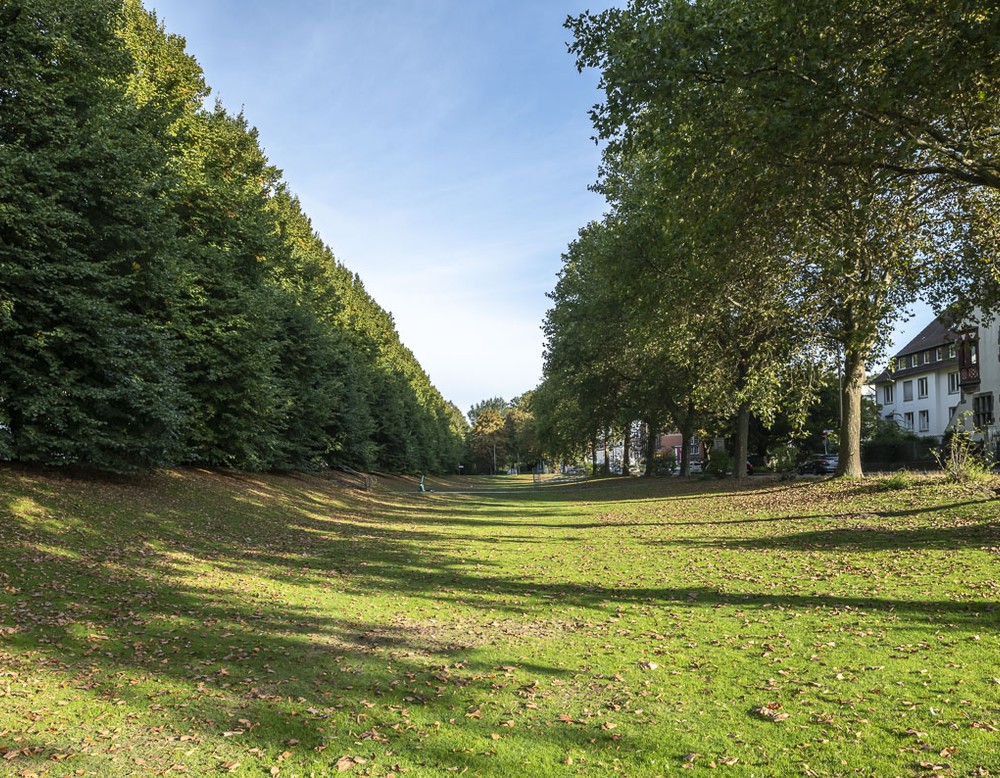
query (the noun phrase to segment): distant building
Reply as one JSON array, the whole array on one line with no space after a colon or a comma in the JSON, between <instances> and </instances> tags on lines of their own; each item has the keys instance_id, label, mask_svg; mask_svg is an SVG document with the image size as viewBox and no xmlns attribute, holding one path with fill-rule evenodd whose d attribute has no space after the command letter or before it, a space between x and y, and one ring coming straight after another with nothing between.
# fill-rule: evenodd
<instances>
[{"instance_id":1,"label":"distant building","mask_svg":"<svg viewBox=\"0 0 1000 778\"><path fill-rule=\"evenodd\" d=\"M937 317L891 359L887 368L871 382L883 417L920 436L940 439L965 410L972 411L972 422L991 440L995 435L994 406L996 392L1000 385L1000 362L996 327L971 326L963 327L952 325L944 317ZM988 354L993 358L983 359Z\"/></svg>"}]
</instances>

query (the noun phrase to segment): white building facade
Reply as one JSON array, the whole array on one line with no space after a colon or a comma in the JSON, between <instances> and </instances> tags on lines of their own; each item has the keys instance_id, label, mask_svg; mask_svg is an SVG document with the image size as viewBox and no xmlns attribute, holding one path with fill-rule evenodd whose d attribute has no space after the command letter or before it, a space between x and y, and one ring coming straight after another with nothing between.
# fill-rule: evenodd
<instances>
[{"instance_id":1,"label":"white building facade","mask_svg":"<svg viewBox=\"0 0 1000 778\"><path fill-rule=\"evenodd\" d=\"M940 440L962 409L965 392L974 388L962 366L965 331L955 331L939 316L933 321L891 359L888 368L871 382L875 389L875 400L881 408L882 417L919 436Z\"/></svg>"},{"instance_id":2,"label":"white building facade","mask_svg":"<svg viewBox=\"0 0 1000 778\"><path fill-rule=\"evenodd\" d=\"M1000 317L987 324L980 321L978 325L962 330L956 343L958 364L960 372L961 398L951 423L972 430L975 438L985 441L993 447L1000 443L1000 429L997 424L997 397L1000 392Z\"/></svg>"}]
</instances>

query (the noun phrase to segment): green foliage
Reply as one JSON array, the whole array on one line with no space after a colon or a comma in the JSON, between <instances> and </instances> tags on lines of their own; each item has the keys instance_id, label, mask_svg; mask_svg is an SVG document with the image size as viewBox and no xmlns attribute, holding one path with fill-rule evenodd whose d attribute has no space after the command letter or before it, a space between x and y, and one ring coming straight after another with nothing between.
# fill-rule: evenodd
<instances>
[{"instance_id":1,"label":"green foliage","mask_svg":"<svg viewBox=\"0 0 1000 778\"><path fill-rule=\"evenodd\" d=\"M165 308L173 259L169 215L163 211L161 170L164 160L151 133L124 94L129 64L110 25L118 7L112 1L39 2L7 7L0 18L0 215L0 403L8 425L11 456L20 460L59 465L84 464L115 472L132 472L170 462L176 454L180 396L178 374L169 337L154 313Z\"/></svg>"},{"instance_id":2,"label":"green foliage","mask_svg":"<svg viewBox=\"0 0 1000 778\"><path fill-rule=\"evenodd\" d=\"M632 0L625 7L569 18L579 68L599 68L605 99L592 113L597 134L607 143L599 188L614 207L616 224L655 226L666 235L658 250L645 252L638 267L658 267L670 285L640 284L653 300L668 300L666 312L706 291L698 319L704 338L696 361L700 386L717 386L724 413L748 403L767 418L781 408L774 379L789 362L789 325L814 349L834 349L842 356L844 409L840 434L841 473L859 477L864 412L861 401L866 362L880 351L880 335L917 295L982 302L994 299L999 285L991 258L998 238L995 219L1000 165L994 140L1000 121L996 27L991 12L978 13L959 3L845 2L785 4L718 0ZM716 343L729 343L729 361L709 358ZM749 347L733 348L733 332L743 336ZM700 402L686 387L679 394ZM652 335L643 344L656 349Z\"/></svg>"},{"instance_id":3,"label":"green foliage","mask_svg":"<svg viewBox=\"0 0 1000 778\"><path fill-rule=\"evenodd\" d=\"M880 418L873 434L870 439L872 443L880 443L884 444L906 442L913 442L921 439L915 433L907 429L892 419L886 419Z\"/></svg>"},{"instance_id":4,"label":"green foliage","mask_svg":"<svg viewBox=\"0 0 1000 778\"><path fill-rule=\"evenodd\" d=\"M0 8L0 337L0 456L53 465L84 465L114 472L133 472L180 461L253 470L311 470L339 465L434 472L456 466L465 431L396 333L391 319L318 238L243 116L201 105L209 91L200 68L178 36L168 34L138 0L35 0Z\"/></svg>"},{"instance_id":5,"label":"green foliage","mask_svg":"<svg viewBox=\"0 0 1000 778\"><path fill-rule=\"evenodd\" d=\"M480 409L476 416L476 420L469 432L469 449L472 460L472 472L496 474L507 460L509 441L503 416L495 407L487 406Z\"/></svg>"},{"instance_id":6,"label":"green foliage","mask_svg":"<svg viewBox=\"0 0 1000 778\"><path fill-rule=\"evenodd\" d=\"M956 483L976 482L991 479L994 462L991 454L977 438L977 434L982 435L970 422L971 413L967 411L961 414L949 431L940 450L934 452L934 457L949 481Z\"/></svg>"},{"instance_id":7,"label":"green foliage","mask_svg":"<svg viewBox=\"0 0 1000 778\"><path fill-rule=\"evenodd\" d=\"M767 466L775 472L782 473L789 473L795 471L796 467L801 456L800 448L791 442L779 443L768 449L767 456Z\"/></svg>"},{"instance_id":8,"label":"green foliage","mask_svg":"<svg viewBox=\"0 0 1000 778\"><path fill-rule=\"evenodd\" d=\"M480 414L487 410L494 410L502 416L506 415L511 406L501 397L498 396L478 402L471 407L467 415L470 425L475 425Z\"/></svg>"},{"instance_id":9,"label":"green foliage","mask_svg":"<svg viewBox=\"0 0 1000 778\"><path fill-rule=\"evenodd\" d=\"M726 451L722 449L716 449L711 452L710 457L705 467L705 472L718 478L722 478L732 472L734 465L732 456Z\"/></svg>"},{"instance_id":10,"label":"green foliage","mask_svg":"<svg viewBox=\"0 0 1000 778\"><path fill-rule=\"evenodd\" d=\"M659 476L670 476L675 474L677 470L678 464L676 456L672 450L667 452L659 452L655 455L651 466L653 474Z\"/></svg>"}]
</instances>

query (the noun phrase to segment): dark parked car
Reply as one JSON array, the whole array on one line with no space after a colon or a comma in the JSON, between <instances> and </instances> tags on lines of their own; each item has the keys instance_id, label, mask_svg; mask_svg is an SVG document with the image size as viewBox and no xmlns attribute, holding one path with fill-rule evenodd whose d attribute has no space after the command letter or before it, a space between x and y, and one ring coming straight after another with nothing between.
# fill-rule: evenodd
<instances>
[{"instance_id":1,"label":"dark parked car","mask_svg":"<svg viewBox=\"0 0 1000 778\"><path fill-rule=\"evenodd\" d=\"M798 467L799 474L814 474L819 475L833 473L836 469L839 463L839 455L817 454L812 456Z\"/></svg>"}]
</instances>

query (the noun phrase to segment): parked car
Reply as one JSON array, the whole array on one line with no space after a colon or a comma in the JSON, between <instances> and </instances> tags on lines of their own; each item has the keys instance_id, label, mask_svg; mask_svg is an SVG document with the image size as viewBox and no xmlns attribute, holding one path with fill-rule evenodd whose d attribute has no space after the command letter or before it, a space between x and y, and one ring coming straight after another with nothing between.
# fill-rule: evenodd
<instances>
[{"instance_id":1,"label":"parked car","mask_svg":"<svg viewBox=\"0 0 1000 778\"><path fill-rule=\"evenodd\" d=\"M753 475L754 471L754 467L752 463L748 460L747 459L746 465L746 469L747 475Z\"/></svg>"},{"instance_id":2,"label":"parked car","mask_svg":"<svg viewBox=\"0 0 1000 778\"><path fill-rule=\"evenodd\" d=\"M801 474L814 474L819 475L833 473L837 468L839 463L839 459L838 455L824 454L815 454L799 465L798 472Z\"/></svg>"}]
</instances>

